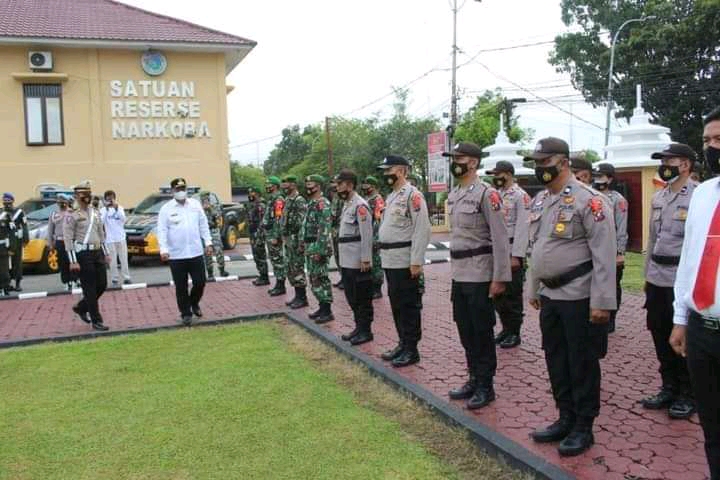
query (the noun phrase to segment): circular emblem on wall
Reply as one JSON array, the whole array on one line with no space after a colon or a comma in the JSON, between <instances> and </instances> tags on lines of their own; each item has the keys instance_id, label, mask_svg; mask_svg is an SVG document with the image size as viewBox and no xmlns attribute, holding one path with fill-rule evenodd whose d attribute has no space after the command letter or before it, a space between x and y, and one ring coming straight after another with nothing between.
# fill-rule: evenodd
<instances>
[{"instance_id":1,"label":"circular emblem on wall","mask_svg":"<svg viewBox=\"0 0 720 480\"><path fill-rule=\"evenodd\" d=\"M167 67L167 60L163 53L156 51L147 51L142 54L141 62L142 67L146 74L153 76L158 76L163 74Z\"/></svg>"}]
</instances>

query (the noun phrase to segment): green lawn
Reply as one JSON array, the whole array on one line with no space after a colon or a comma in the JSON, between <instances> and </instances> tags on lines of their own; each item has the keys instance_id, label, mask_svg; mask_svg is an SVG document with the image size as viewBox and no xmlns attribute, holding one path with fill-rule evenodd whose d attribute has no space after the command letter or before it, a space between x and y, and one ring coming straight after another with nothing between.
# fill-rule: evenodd
<instances>
[{"instance_id":1,"label":"green lawn","mask_svg":"<svg viewBox=\"0 0 720 480\"><path fill-rule=\"evenodd\" d=\"M276 323L261 322L232 326L186 330L0 351L0 479L302 479L422 479L455 478L457 472L403 432L397 423L355 400L353 395L301 355L287 348Z\"/></svg>"},{"instance_id":2,"label":"green lawn","mask_svg":"<svg viewBox=\"0 0 720 480\"><path fill-rule=\"evenodd\" d=\"M625 268L623 274L622 285L623 289L636 293L642 292L645 281L643 272L644 268L645 256L641 254L628 252L625 256Z\"/></svg>"}]
</instances>

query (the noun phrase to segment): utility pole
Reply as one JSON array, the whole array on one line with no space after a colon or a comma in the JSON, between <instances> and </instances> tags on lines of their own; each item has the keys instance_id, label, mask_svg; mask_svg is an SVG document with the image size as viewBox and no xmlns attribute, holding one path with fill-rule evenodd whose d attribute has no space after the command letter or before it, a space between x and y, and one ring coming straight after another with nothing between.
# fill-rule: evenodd
<instances>
[{"instance_id":1,"label":"utility pole","mask_svg":"<svg viewBox=\"0 0 720 480\"><path fill-rule=\"evenodd\" d=\"M325 119L325 128L327 149L328 171L329 176L331 177L334 175L333 152L331 140L330 125L330 118L326 116Z\"/></svg>"},{"instance_id":2,"label":"utility pole","mask_svg":"<svg viewBox=\"0 0 720 480\"><path fill-rule=\"evenodd\" d=\"M458 14L457 0L453 0L453 5L452 9L453 15L453 34L452 57L452 69L451 92L451 103L450 124L447 129L448 133L448 138L450 149L454 144L453 140L458 119L457 104L457 84L456 80L457 68L457 53L458 49L457 44L457 12Z\"/></svg>"}]
</instances>

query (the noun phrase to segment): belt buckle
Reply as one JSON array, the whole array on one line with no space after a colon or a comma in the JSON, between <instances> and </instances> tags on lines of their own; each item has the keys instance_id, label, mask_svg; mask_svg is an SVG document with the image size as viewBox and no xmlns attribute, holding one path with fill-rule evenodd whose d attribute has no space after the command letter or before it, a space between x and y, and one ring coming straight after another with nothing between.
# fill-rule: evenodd
<instances>
[{"instance_id":1,"label":"belt buckle","mask_svg":"<svg viewBox=\"0 0 720 480\"><path fill-rule=\"evenodd\" d=\"M703 327L707 329L716 331L720 330L720 320L718 319L714 319L702 317L703 323Z\"/></svg>"}]
</instances>

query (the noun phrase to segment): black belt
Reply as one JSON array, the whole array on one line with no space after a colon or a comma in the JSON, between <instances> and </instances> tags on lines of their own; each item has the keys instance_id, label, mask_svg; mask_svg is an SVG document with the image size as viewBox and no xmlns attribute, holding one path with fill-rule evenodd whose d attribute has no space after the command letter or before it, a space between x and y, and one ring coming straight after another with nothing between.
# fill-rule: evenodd
<instances>
[{"instance_id":1,"label":"black belt","mask_svg":"<svg viewBox=\"0 0 720 480\"><path fill-rule=\"evenodd\" d=\"M509 238L509 242L512 246L514 239L513 237L512 237Z\"/></svg>"},{"instance_id":2,"label":"black belt","mask_svg":"<svg viewBox=\"0 0 720 480\"><path fill-rule=\"evenodd\" d=\"M481 255L491 254L493 250L491 245L487 245L489 246L485 246L472 249L456 251L451 250L450 255L452 259L460 259L473 257Z\"/></svg>"},{"instance_id":3,"label":"black belt","mask_svg":"<svg viewBox=\"0 0 720 480\"><path fill-rule=\"evenodd\" d=\"M547 279L539 279L548 289L556 289L565 286L573 280L580 277L593 270L593 265L592 261L587 261L560 275Z\"/></svg>"},{"instance_id":4,"label":"black belt","mask_svg":"<svg viewBox=\"0 0 720 480\"><path fill-rule=\"evenodd\" d=\"M697 312L690 310L689 321L697 322L701 326L706 329L713 331L716 333L720 333L720 318L710 318L702 315Z\"/></svg>"},{"instance_id":5,"label":"black belt","mask_svg":"<svg viewBox=\"0 0 720 480\"><path fill-rule=\"evenodd\" d=\"M652 254L651 259L656 263L662 265L672 265L676 266L679 265L680 257L678 256L665 256Z\"/></svg>"},{"instance_id":6,"label":"black belt","mask_svg":"<svg viewBox=\"0 0 720 480\"><path fill-rule=\"evenodd\" d=\"M342 237L338 237L338 243L348 243L359 242L361 241L361 237L362 236L358 235L356 236Z\"/></svg>"},{"instance_id":7,"label":"black belt","mask_svg":"<svg viewBox=\"0 0 720 480\"><path fill-rule=\"evenodd\" d=\"M381 249L387 250L392 249L397 249L402 248L409 247L413 244L412 243L411 241L407 241L403 242L397 242L385 243L379 242L378 244L378 248Z\"/></svg>"}]
</instances>

